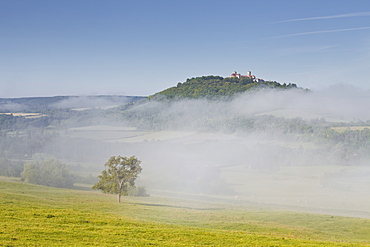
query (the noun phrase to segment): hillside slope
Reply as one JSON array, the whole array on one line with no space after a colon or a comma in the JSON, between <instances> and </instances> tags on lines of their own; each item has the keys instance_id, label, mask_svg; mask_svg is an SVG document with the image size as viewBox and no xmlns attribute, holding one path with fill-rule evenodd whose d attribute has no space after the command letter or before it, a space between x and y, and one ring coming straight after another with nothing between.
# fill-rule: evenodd
<instances>
[{"instance_id":1,"label":"hillside slope","mask_svg":"<svg viewBox=\"0 0 370 247\"><path fill-rule=\"evenodd\" d=\"M10 181L5 181L0 176L0 229L0 246L158 246L369 246L369 220L361 219L277 211L270 211L254 209L230 208L226 205L212 204L204 204L194 201L175 201L157 197L141 198L125 198L124 203L118 204L112 196L91 192L51 188Z\"/></svg>"},{"instance_id":2,"label":"hillside slope","mask_svg":"<svg viewBox=\"0 0 370 247\"><path fill-rule=\"evenodd\" d=\"M151 96L150 98L155 99L167 99L190 98L204 98L211 99L218 98L224 96L231 96L235 94L244 92L252 89L261 88L269 88L286 89L297 88L297 85L293 83L285 84L281 84L275 81L264 81L256 82L251 78L246 77L237 78L235 77L231 78L229 77L225 78L218 76L204 76L188 79L183 83L178 83L177 86L166 89Z\"/></svg>"},{"instance_id":3,"label":"hillside slope","mask_svg":"<svg viewBox=\"0 0 370 247\"><path fill-rule=\"evenodd\" d=\"M7 112L23 112L27 111L32 112L38 112L46 110L55 109L62 109L85 108L97 108L110 106L115 105L119 105L126 104L140 100L145 97L135 96L109 95L94 95L90 96L65 96L43 97L35 97L13 98L0 98L0 112L4 113Z\"/></svg>"}]
</instances>

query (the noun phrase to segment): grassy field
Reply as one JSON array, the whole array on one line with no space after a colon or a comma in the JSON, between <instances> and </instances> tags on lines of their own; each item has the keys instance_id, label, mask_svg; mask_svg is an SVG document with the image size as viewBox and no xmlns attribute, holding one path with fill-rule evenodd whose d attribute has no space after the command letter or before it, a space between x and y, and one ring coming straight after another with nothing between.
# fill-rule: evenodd
<instances>
[{"instance_id":1,"label":"grassy field","mask_svg":"<svg viewBox=\"0 0 370 247\"><path fill-rule=\"evenodd\" d=\"M133 127L122 127L103 125L95 125L69 129L66 135L73 137L89 138L109 142L118 142L133 143L137 145L133 152L141 158L145 166L141 177L145 186L159 190L166 190L181 191L184 185L179 185L173 180L174 174L180 173L182 181L187 173L191 173L191 179L195 176L199 177L211 173L212 169L202 171L197 175L189 169L180 169L197 160L197 165L205 167L217 166L221 178L234 193L230 196L224 196L223 200L237 199L237 203L252 202L297 207L305 211L321 213L330 213L348 216L357 216L370 218L370 198L367 193L370 186L370 166L327 166L324 161L312 159L312 163L317 165L295 165L300 163L305 164L302 160L312 158L307 156L294 156L294 151L299 150L300 146L303 150L313 150L320 147L312 142L290 140L268 139L243 137L218 133L203 133L172 131L140 131ZM279 169L251 169L249 164L274 164L280 151L258 150L256 146L278 147L283 150L289 148L289 153L281 159L291 158L291 165L279 165ZM150 140L157 140L157 142L150 142ZM166 162L170 166L163 166ZM196 150L191 148L196 145ZM248 155L244 153L249 150ZM180 163L181 159L185 160Z\"/></svg>"},{"instance_id":2,"label":"grassy field","mask_svg":"<svg viewBox=\"0 0 370 247\"><path fill-rule=\"evenodd\" d=\"M307 211L321 213L329 213L340 215L349 215L370 218L370 198L367 193L370 186L369 175L360 176L357 174L370 174L370 168L366 167L346 166L281 166L278 171L271 172L250 170L242 166L224 167L221 175L231 186L238 197L238 201L251 201L261 203L290 206L299 208L302 211ZM326 174L341 174L341 176L330 178L326 178Z\"/></svg>"},{"instance_id":3,"label":"grassy field","mask_svg":"<svg viewBox=\"0 0 370 247\"><path fill-rule=\"evenodd\" d=\"M98 125L94 126L91 126L75 128L72 128L68 130L67 136L74 138L90 138L92 139L110 142L118 142L133 143L149 141L162 140L169 140L173 139L182 138L194 135L194 132L168 131L139 131L134 127L119 127L103 125Z\"/></svg>"},{"instance_id":4,"label":"grassy field","mask_svg":"<svg viewBox=\"0 0 370 247\"><path fill-rule=\"evenodd\" d=\"M39 118L45 116L47 116L41 113L0 113L1 114L11 115L15 116L19 116L27 118Z\"/></svg>"},{"instance_id":5,"label":"grassy field","mask_svg":"<svg viewBox=\"0 0 370 247\"><path fill-rule=\"evenodd\" d=\"M4 178L0 177L0 246L370 246L370 220L364 219L281 211L250 205L244 205L226 204L160 197L136 198L125 197L122 204L115 203L116 197L95 192L50 188L22 183L16 179Z\"/></svg>"},{"instance_id":6,"label":"grassy field","mask_svg":"<svg viewBox=\"0 0 370 247\"><path fill-rule=\"evenodd\" d=\"M369 126L353 126L349 127L334 127L330 128L338 132L342 133L348 130L360 130L369 129Z\"/></svg>"}]
</instances>

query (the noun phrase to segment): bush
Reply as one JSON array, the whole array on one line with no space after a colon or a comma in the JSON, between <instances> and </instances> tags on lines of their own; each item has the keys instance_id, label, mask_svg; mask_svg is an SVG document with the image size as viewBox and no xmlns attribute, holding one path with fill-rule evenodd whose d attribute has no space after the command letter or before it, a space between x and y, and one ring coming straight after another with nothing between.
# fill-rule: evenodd
<instances>
[{"instance_id":1,"label":"bush","mask_svg":"<svg viewBox=\"0 0 370 247\"><path fill-rule=\"evenodd\" d=\"M36 184L53 187L64 188L71 188L73 185L73 176L69 172L65 164L59 161L52 158L48 158L39 162L28 163L24 166L24 170L21 174L22 180L26 182Z\"/></svg>"},{"instance_id":2,"label":"bush","mask_svg":"<svg viewBox=\"0 0 370 247\"><path fill-rule=\"evenodd\" d=\"M129 189L128 194L128 195L138 197L148 197L151 195L149 194L148 194L145 187L144 186L141 186L137 187L133 187Z\"/></svg>"},{"instance_id":3,"label":"bush","mask_svg":"<svg viewBox=\"0 0 370 247\"><path fill-rule=\"evenodd\" d=\"M0 158L0 176L15 177L20 177L20 175L23 169L23 162L19 161L12 161L5 158Z\"/></svg>"}]
</instances>

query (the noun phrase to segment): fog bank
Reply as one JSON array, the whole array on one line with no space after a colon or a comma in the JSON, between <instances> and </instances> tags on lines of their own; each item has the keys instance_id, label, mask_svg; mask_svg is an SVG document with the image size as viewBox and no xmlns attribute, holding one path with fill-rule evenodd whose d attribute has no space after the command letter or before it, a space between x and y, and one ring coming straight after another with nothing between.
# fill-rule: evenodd
<instances>
[{"instance_id":1,"label":"fog bank","mask_svg":"<svg viewBox=\"0 0 370 247\"><path fill-rule=\"evenodd\" d=\"M104 169L104 163L112 156L135 156L142 161L143 171L137 184L146 187L150 194L175 197L185 197L197 200L214 200L225 203L268 205L288 207L296 210L366 217L370 217L370 199L367 192L370 187L370 93L342 83L320 91L307 91L299 89L283 90L266 89L249 91L231 98L225 98L217 100L187 99L172 101L144 99L135 103L124 101L117 107L105 109L100 106L119 102L100 98L71 98L53 103L55 117L50 121L41 117L39 121L21 131L9 130L0 143L7 148L2 154L28 160L34 152L45 153L65 162L74 172L97 175ZM90 110L70 111L75 106Z\"/></svg>"},{"instance_id":2,"label":"fog bank","mask_svg":"<svg viewBox=\"0 0 370 247\"><path fill-rule=\"evenodd\" d=\"M337 214L350 214L369 218L370 200L367 195L370 178L369 160L366 154L370 146L366 143L355 145L322 137L323 133L329 133L332 126L342 123L346 126L352 121L358 124L367 124L370 119L370 94L347 85L337 85L318 92L310 92L299 90L261 90L244 93L232 99L213 101L200 99L169 102L148 101L127 111L123 119L132 127L138 127L135 137L114 139L110 141L110 145L125 145L124 155L134 154L143 160L143 174L139 182L147 187L152 194L166 194L199 198L216 198L225 202L240 203L255 202L265 204L290 206L305 210ZM149 138L139 139L140 134Z\"/></svg>"}]
</instances>

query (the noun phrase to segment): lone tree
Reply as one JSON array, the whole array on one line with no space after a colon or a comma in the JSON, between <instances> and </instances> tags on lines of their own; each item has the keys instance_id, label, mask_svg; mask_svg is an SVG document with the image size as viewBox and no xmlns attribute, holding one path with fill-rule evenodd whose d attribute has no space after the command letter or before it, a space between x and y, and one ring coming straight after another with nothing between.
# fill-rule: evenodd
<instances>
[{"instance_id":1,"label":"lone tree","mask_svg":"<svg viewBox=\"0 0 370 247\"><path fill-rule=\"evenodd\" d=\"M117 199L119 204L120 202L121 195L126 194L129 188L135 186L135 181L142 170L140 165L141 161L134 156L128 158L119 156L113 156L106 162L105 166L108 167L97 177L100 179L92 188L95 190L101 190L105 193L117 194L118 198Z\"/></svg>"}]
</instances>

